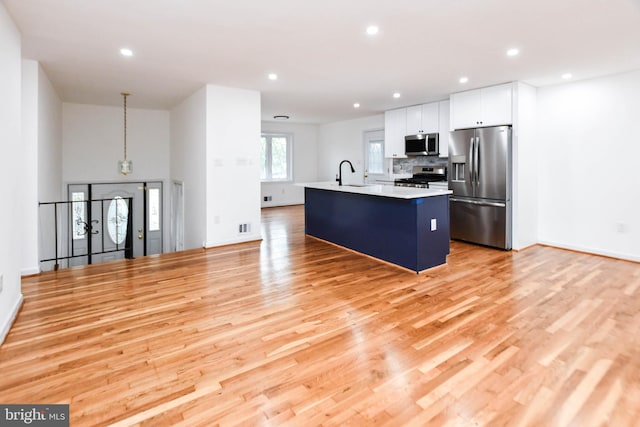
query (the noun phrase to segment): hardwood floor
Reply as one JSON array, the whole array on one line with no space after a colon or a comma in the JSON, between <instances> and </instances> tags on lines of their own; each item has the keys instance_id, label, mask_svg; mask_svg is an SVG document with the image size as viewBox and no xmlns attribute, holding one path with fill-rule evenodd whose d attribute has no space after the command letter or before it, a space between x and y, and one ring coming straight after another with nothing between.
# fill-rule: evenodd
<instances>
[{"instance_id":1,"label":"hardwood floor","mask_svg":"<svg viewBox=\"0 0 640 427\"><path fill-rule=\"evenodd\" d=\"M0 351L0 403L70 403L72 426L129 425L156 426L266 425L325 426L364 425L405 426L438 425L467 426L640 426L640 264L536 246L521 252L504 252L453 241L447 265L417 274L305 237L302 206L266 209L263 213L263 241L206 250L195 250L57 271L23 279L24 306Z\"/></svg>"}]
</instances>

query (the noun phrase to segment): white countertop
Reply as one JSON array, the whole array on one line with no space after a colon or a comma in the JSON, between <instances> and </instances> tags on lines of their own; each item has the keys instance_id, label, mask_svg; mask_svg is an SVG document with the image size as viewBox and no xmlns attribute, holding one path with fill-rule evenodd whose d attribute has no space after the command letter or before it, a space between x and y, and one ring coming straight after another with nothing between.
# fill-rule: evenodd
<instances>
[{"instance_id":1,"label":"white countertop","mask_svg":"<svg viewBox=\"0 0 640 427\"><path fill-rule=\"evenodd\" d=\"M394 186L373 184L355 185L347 185L339 186L337 182L330 181L328 182L300 183L295 185L316 189L342 192L376 196L397 198L404 199L409 199L439 196L453 194L451 190L425 189L409 187L398 187Z\"/></svg>"}]
</instances>

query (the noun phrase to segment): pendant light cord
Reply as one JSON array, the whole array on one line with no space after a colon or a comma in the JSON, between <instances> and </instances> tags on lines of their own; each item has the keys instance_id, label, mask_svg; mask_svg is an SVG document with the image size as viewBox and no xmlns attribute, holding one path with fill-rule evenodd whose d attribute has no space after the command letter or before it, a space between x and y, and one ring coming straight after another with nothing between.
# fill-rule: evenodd
<instances>
[{"instance_id":1,"label":"pendant light cord","mask_svg":"<svg viewBox=\"0 0 640 427\"><path fill-rule=\"evenodd\" d=\"M123 95L124 101L124 159L126 162L127 158L127 97L130 93L120 93Z\"/></svg>"}]
</instances>

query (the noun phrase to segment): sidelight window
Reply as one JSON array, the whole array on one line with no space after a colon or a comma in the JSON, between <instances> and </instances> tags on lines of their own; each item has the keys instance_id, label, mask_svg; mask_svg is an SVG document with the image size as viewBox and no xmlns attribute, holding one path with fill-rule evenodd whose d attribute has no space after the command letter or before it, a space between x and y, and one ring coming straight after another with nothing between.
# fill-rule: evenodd
<instances>
[{"instance_id":1,"label":"sidelight window","mask_svg":"<svg viewBox=\"0 0 640 427\"><path fill-rule=\"evenodd\" d=\"M378 140L369 140L367 148L368 150L368 172L372 174L384 174L384 140L376 139Z\"/></svg>"},{"instance_id":2,"label":"sidelight window","mask_svg":"<svg viewBox=\"0 0 640 427\"><path fill-rule=\"evenodd\" d=\"M148 214L149 216L148 220L149 224L149 231L156 231L160 230L160 188L150 188L149 191L149 210Z\"/></svg>"},{"instance_id":3,"label":"sidelight window","mask_svg":"<svg viewBox=\"0 0 640 427\"><path fill-rule=\"evenodd\" d=\"M72 192L72 213L73 221L72 219L73 228L72 239L77 240L84 239L87 233L86 226L86 205L84 192Z\"/></svg>"}]
</instances>

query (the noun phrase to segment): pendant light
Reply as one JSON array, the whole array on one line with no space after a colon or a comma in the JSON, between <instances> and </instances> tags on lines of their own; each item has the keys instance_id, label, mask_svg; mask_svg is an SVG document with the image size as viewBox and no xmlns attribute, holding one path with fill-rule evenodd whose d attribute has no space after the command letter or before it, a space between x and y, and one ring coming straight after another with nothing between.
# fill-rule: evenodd
<instances>
[{"instance_id":1,"label":"pendant light","mask_svg":"<svg viewBox=\"0 0 640 427\"><path fill-rule=\"evenodd\" d=\"M127 98L130 94L124 92L120 94L123 96L124 104L124 160L120 160L118 163L119 173L123 175L127 175L132 173L132 161L127 159Z\"/></svg>"}]
</instances>

